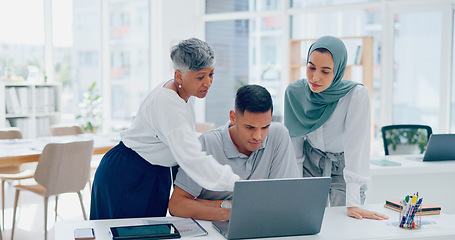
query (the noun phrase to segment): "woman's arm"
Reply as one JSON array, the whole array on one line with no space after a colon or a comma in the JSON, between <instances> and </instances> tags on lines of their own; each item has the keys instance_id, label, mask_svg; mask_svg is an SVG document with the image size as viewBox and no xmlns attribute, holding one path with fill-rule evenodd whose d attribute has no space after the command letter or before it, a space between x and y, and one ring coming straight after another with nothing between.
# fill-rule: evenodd
<instances>
[{"instance_id":1,"label":"woman's arm","mask_svg":"<svg viewBox=\"0 0 455 240\"><path fill-rule=\"evenodd\" d=\"M167 101L160 101L162 105L157 106L157 110L152 117L155 121L156 127L160 131L162 140L169 148L173 157L179 166L197 183L208 190L219 191L233 191L235 181L240 179L238 175L234 174L230 166L226 165L222 165L211 156L203 152L192 122L193 115L189 108L193 107L188 105L178 98L168 98Z\"/></svg>"},{"instance_id":2,"label":"woman's arm","mask_svg":"<svg viewBox=\"0 0 455 240\"><path fill-rule=\"evenodd\" d=\"M369 177L370 161L370 139L371 133L370 106L368 90L365 86L357 86L350 91L351 97L346 115L345 126L345 136L344 151L345 163L344 176L346 183L346 204L348 207L355 206L363 205L361 198L360 191L361 186L367 183Z\"/></svg>"},{"instance_id":3,"label":"woman's arm","mask_svg":"<svg viewBox=\"0 0 455 240\"><path fill-rule=\"evenodd\" d=\"M346 132L344 151L345 163L344 177L346 182L346 193L347 215L359 219L365 218L378 219L376 220L389 219L386 215L362 209L358 207L363 204L360 191L362 185L366 185L369 177L370 159L371 116L368 89L363 86L356 86L353 90L346 117L346 122L345 126Z\"/></svg>"}]
</instances>

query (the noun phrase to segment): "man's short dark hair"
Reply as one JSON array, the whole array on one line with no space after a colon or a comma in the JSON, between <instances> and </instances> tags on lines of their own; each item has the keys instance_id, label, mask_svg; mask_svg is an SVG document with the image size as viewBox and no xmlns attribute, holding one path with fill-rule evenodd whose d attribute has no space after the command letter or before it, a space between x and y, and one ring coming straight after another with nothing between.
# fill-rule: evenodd
<instances>
[{"instance_id":1,"label":"man's short dark hair","mask_svg":"<svg viewBox=\"0 0 455 240\"><path fill-rule=\"evenodd\" d=\"M236 111L239 111L243 115L244 111L246 110L253 113L263 113L269 111L273 112L273 104L271 96L267 89L261 86L257 85L244 85L237 90L235 101L235 105Z\"/></svg>"}]
</instances>

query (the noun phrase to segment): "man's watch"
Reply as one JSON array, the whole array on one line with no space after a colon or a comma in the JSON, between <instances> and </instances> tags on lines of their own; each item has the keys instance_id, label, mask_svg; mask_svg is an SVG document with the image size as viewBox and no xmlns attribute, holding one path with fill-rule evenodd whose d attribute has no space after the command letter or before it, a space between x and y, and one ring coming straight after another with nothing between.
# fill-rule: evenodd
<instances>
[{"instance_id":1,"label":"man's watch","mask_svg":"<svg viewBox=\"0 0 455 240\"><path fill-rule=\"evenodd\" d=\"M226 200L224 200L223 202L222 200L221 207L222 208L231 208L232 206L230 201Z\"/></svg>"}]
</instances>

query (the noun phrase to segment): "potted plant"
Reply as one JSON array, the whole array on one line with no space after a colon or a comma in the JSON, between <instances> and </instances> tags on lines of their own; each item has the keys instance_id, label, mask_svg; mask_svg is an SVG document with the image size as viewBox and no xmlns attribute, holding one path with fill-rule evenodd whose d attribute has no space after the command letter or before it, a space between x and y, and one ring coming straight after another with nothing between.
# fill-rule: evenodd
<instances>
[{"instance_id":1,"label":"potted plant","mask_svg":"<svg viewBox=\"0 0 455 240\"><path fill-rule=\"evenodd\" d=\"M86 93L84 93L82 102L79 104L80 114L76 116L76 119L82 120L82 126L85 132L97 133L101 126L102 120L102 112L100 108L102 102L102 98L95 90L96 82L93 83Z\"/></svg>"}]
</instances>

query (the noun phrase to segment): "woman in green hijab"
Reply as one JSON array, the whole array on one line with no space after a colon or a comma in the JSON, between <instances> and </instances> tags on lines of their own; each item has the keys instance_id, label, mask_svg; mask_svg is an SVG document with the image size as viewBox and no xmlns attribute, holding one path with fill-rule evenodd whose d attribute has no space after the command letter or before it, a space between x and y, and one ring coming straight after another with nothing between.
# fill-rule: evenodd
<instances>
[{"instance_id":1,"label":"woman in green hijab","mask_svg":"<svg viewBox=\"0 0 455 240\"><path fill-rule=\"evenodd\" d=\"M294 144L298 162L304 177L328 176L333 178L329 196L329 206L347 206L347 215L356 218L388 219L385 215L359 208L365 201L366 184L369 176L370 140L370 107L368 89L361 84L346 80L342 80L346 68L347 54L346 47L340 39L328 35L319 39L312 44L308 52L306 73L307 79L302 79L292 83L286 88L284 110L284 123L288 128Z\"/></svg>"}]
</instances>

